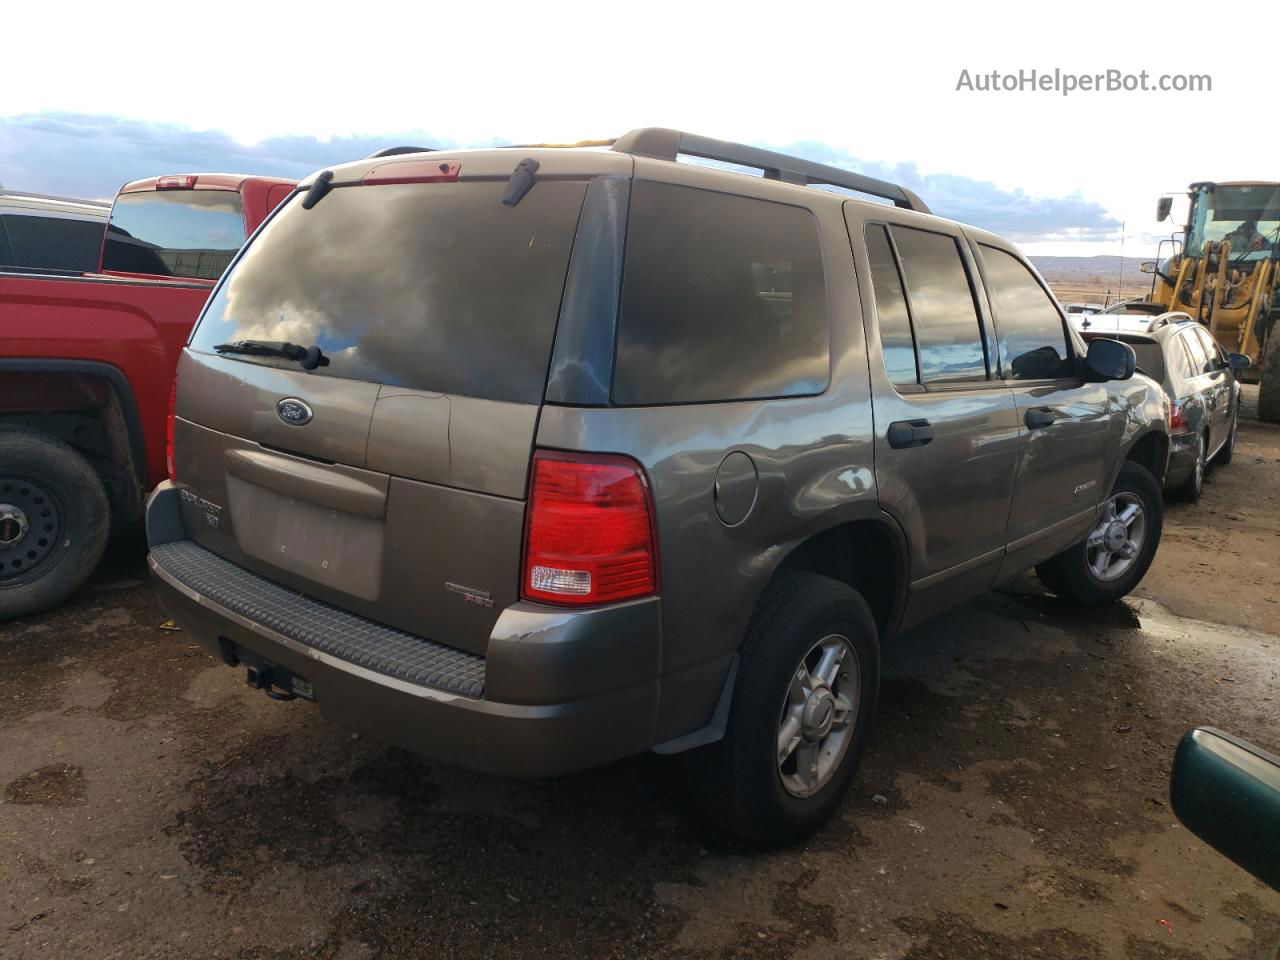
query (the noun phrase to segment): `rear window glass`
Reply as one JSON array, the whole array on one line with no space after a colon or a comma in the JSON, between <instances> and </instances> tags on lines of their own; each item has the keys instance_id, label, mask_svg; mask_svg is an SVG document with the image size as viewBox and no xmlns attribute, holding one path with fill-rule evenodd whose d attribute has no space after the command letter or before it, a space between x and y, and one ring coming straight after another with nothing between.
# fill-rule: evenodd
<instances>
[{"instance_id":1,"label":"rear window glass","mask_svg":"<svg viewBox=\"0 0 1280 960\"><path fill-rule=\"evenodd\" d=\"M1149 341L1126 341L1134 349L1136 356L1136 365L1140 371L1153 379L1163 382L1165 375L1164 355L1160 344ZM1172 343L1172 348L1181 352L1181 348Z\"/></svg>"},{"instance_id":2,"label":"rear window glass","mask_svg":"<svg viewBox=\"0 0 1280 960\"><path fill-rule=\"evenodd\" d=\"M539 181L515 208L502 205L504 181L338 187L309 211L293 200L266 225L212 298L192 339L193 349L212 353L217 344L246 339L319 346L331 363L311 373L444 393L528 403L541 402L573 236L586 188L585 182ZM235 359L299 369L289 361L235 355Z\"/></svg>"},{"instance_id":3,"label":"rear window glass","mask_svg":"<svg viewBox=\"0 0 1280 960\"><path fill-rule=\"evenodd\" d=\"M1062 320L1053 302L1026 266L1008 252L982 244L981 250L1002 354L1015 380L1058 379L1073 376L1074 370Z\"/></svg>"},{"instance_id":4,"label":"rear window glass","mask_svg":"<svg viewBox=\"0 0 1280 960\"><path fill-rule=\"evenodd\" d=\"M623 405L667 404L821 394L829 378L829 340L823 269L816 221L808 209L676 185L637 181L632 190L612 398Z\"/></svg>"},{"instance_id":5,"label":"rear window glass","mask_svg":"<svg viewBox=\"0 0 1280 960\"><path fill-rule=\"evenodd\" d=\"M216 280L220 277L246 239L241 199L237 192L224 190L163 190L124 194L118 197L112 210L103 257L103 268L112 271L174 277Z\"/></svg>"},{"instance_id":6,"label":"rear window glass","mask_svg":"<svg viewBox=\"0 0 1280 960\"><path fill-rule=\"evenodd\" d=\"M891 230L901 258L918 349L921 377L926 384L986 380L987 369L980 325L967 273L955 239L949 236L917 229L894 226Z\"/></svg>"},{"instance_id":7,"label":"rear window glass","mask_svg":"<svg viewBox=\"0 0 1280 960\"><path fill-rule=\"evenodd\" d=\"M12 266L43 269L84 272L97 271L104 230L104 221L28 215L7 215L0 218L1 233L8 238L8 250ZM5 245L0 241L0 257L5 252Z\"/></svg>"}]
</instances>

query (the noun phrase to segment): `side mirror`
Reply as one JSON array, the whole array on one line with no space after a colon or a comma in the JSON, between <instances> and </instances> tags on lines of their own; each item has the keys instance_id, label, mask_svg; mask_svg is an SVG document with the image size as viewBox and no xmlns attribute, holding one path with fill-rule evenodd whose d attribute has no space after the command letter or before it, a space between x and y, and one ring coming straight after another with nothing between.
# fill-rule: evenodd
<instances>
[{"instance_id":1,"label":"side mirror","mask_svg":"<svg viewBox=\"0 0 1280 960\"><path fill-rule=\"evenodd\" d=\"M1139 269L1141 273L1148 274L1152 274L1156 273L1156 263L1152 261L1148 261L1140 264Z\"/></svg>"},{"instance_id":2,"label":"side mirror","mask_svg":"<svg viewBox=\"0 0 1280 960\"><path fill-rule=\"evenodd\" d=\"M1094 339L1089 342L1084 364L1089 379L1095 382L1131 379L1136 368L1136 354L1132 347L1118 340L1104 339Z\"/></svg>"},{"instance_id":3,"label":"side mirror","mask_svg":"<svg viewBox=\"0 0 1280 960\"><path fill-rule=\"evenodd\" d=\"M1252 364L1251 358L1246 355L1238 353L1230 353L1228 356L1228 364L1233 371L1238 373L1248 369Z\"/></svg>"},{"instance_id":4,"label":"side mirror","mask_svg":"<svg viewBox=\"0 0 1280 960\"><path fill-rule=\"evenodd\" d=\"M1171 775L1170 795L1173 812L1191 832L1273 889L1280 890L1280 777L1280 759L1247 742L1210 727L1198 727L1186 734L1177 747Z\"/></svg>"},{"instance_id":5,"label":"side mirror","mask_svg":"<svg viewBox=\"0 0 1280 960\"><path fill-rule=\"evenodd\" d=\"M1158 222L1162 222L1170 216L1172 208L1173 198L1170 196L1163 196L1158 199L1156 218Z\"/></svg>"}]
</instances>

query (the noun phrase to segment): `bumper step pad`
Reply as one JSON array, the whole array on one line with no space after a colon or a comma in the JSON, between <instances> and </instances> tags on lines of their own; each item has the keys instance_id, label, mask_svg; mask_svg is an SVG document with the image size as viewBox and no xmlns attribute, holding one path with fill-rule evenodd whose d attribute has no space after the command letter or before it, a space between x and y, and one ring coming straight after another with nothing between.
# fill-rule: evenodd
<instances>
[{"instance_id":1,"label":"bumper step pad","mask_svg":"<svg viewBox=\"0 0 1280 960\"><path fill-rule=\"evenodd\" d=\"M473 698L483 696L486 659L375 622L299 594L236 565L189 540L154 546L150 552L156 566L189 588L254 623L260 624L298 643L387 676Z\"/></svg>"}]
</instances>

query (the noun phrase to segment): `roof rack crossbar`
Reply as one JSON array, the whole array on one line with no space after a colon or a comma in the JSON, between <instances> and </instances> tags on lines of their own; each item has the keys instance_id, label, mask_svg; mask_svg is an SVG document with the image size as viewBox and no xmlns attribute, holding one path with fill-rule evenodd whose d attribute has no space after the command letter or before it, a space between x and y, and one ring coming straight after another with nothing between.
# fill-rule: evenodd
<instances>
[{"instance_id":1,"label":"roof rack crossbar","mask_svg":"<svg viewBox=\"0 0 1280 960\"><path fill-rule=\"evenodd\" d=\"M632 130L615 141L612 147L614 151L676 162L680 154L760 169L766 178L799 185L824 184L841 187L889 200L898 207L928 214L930 209L914 192L902 186L835 167L752 146L725 141L671 129L654 127Z\"/></svg>"}]
</instances>

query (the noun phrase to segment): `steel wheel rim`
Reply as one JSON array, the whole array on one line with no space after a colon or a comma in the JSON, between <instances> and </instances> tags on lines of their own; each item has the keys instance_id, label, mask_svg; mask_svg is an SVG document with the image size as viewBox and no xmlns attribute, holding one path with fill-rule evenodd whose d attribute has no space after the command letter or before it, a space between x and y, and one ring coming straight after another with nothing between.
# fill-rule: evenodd
<instances>
[{"instance_id":1,"label":"steel wheel rim","mask_svg":"<svg viewBox=\"0 0 1280 960\"><path fill-rule=\"evenodd\" d=\"M1099 522L1086 540L1087 563L1093 576L1103 581L1113 581L1123 576L1133 567L1141 553L1146 537L1146 511L1142 501L1137 495L1129 492L1122 492L1111 497L1106 504Z\"/></svg>"},{"instance_id":2,"label":"steel wheel rim","mask_svg":"<svg viewBox=\"0 0 1280 960\"><path fill-rule=\"evenodd\" d=\"M800 660L791 675L780 712L775 745L775 761L782 787L797 799L811 797L828 784L840 766L852 742L859 707L861 674L857 653L849 639L841 634L828 634L813 644Z\"/></svg>"},{"instance_id":3,"label":"steel wheel rim","mask_svg":"<svg viewBox=\"0 0 1280 960\"><path fill-rule=\"evenodd\" d=\"M0 477L0 584L22 581L34 576L58 554L63 541L64 511L60 502L42 482L30 478L9 475Z\"/></svg>"},{"instance_id":4,"label":"steel wheel rim","mask_svg":"<svg viewBox=\"0 0 1280 960\"><path fill-rule=\"evenodd\" d=\"M1202 436L1198 439L1197 456L1194 468L1194 483L1197 493L1202 489L1204 472L1205 444Z\"/></svg>"}]
</instances>

